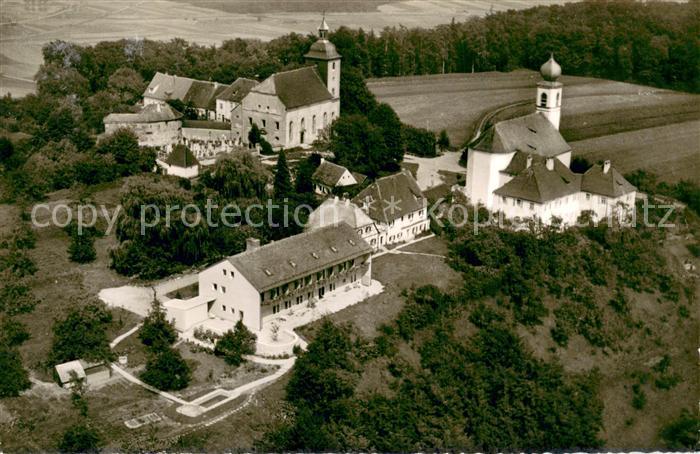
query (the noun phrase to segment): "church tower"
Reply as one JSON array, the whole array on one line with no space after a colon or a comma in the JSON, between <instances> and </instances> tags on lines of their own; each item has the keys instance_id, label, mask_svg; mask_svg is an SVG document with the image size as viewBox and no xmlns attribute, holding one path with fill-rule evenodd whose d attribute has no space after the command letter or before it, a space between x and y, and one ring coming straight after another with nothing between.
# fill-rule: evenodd
<instances>
[{"instance_id":1,"label":"church tower","mask_svg":"<svg viewBox=\"0 0 700 454\"><path fill-rule=\"evenodd\" d=\"M311 47L308 53L304 56L307 62L315 64L317 67L320 75L328 90L335 99L339 99L340 89L340 63L341 57L338 53L333 43L330 42L327 37L329 28L324 17L318 30L319 34L319 38Z\"/></svg>"},{"instance_id":2,"label":"church tower","mask_svg":"<svg viewBox=\"0 0 700 454\"><path fill-rule=\"evenodd\" d=\"M555 128L559 129L561 112L562 90L563 84L557 81L561 74L561 67L554 59L552 54L549 60L542 65L540 70L543 80L538 82L537 89L536 110L545 115Z\"/></svg>"}]
</instances>

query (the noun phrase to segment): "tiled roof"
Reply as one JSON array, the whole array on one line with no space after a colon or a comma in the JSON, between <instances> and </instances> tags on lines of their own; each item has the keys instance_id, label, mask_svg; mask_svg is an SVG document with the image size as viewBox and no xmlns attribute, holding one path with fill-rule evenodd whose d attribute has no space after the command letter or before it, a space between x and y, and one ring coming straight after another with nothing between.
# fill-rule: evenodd
<instances>
[{"instance_id":1,"label":"tiled roof","mask_svg":"<svg viewBox=\"0 0 700 454\"><path fill-rule=\"evenodd\" d=\"M470 145L471 149L492 153L508 153L520 151L547 157L557 156L572 149L557 130L542 113L535 113L525 116L499 122L489 128Z\"/></svg>"},{"instance_id":2,"label":"tiled roof","mask_svg":"<svg viewBox=\"0 0 700 454\"><path fill-rule=\"evenodd\" d=\"M227 87L216 96L216 99L218 99L240 103L245 96L249 93L251 89L258 85L258 82L254 80L245 78L239 78Z\"/></svg>"},{"instance_id":3,"label":"tiled roof","mask_svg":"<svg viewBox=\"0 0 700 454\"><path fill-rule=\"evenodd\" d=\"M160 100L165 101L172 99L184 99L193 81L193 79L157 72L146 89L143 96Z\"/></svg>"},{"instance_id":4,"label":"tiled roof","mask_svg":"<svg viewBox=\"0 0 700 454\"><path fill-rule=\"evenodd\" d=\"M141 109L139 113L113 113L106 116L103 120L103 124L118 123L150 123L176 120L181 118L182 114L173 109L168 104L149 104Z\"/></svg>"},{"instance_id":5,"label":"tiled roof","mask_svg":"<svg viewBox=\"0 0 700 454\"><path fill-rule=\"evenodd\" d=\"M248 251L228 258L229 262L260 292L265 291L283 284L324 269L332 265L355 258L364 254L372 253L372 249L347 223L341 223L315 229L265 245L256 250Z\"/></svg>"},{"instance_id":6,"label":"tiled roof","mask_svg":"<svg viewBox=\"0 0 700 454\"><path fill-rule=\"evenodd\" d=\"M212 82L194 80L183 100L186 104L191 102L194 107L202 109L209 109L210 100L214 99L215 94L219 85L219 84Z\"/></svg>"},{"instance_id":7,"label":"tiled roof","mask_svg":"<svg viewBox=\"0 0 700 454\"><path fill-rule=\"evenodd\" d=\"M340 199L336 197L327 199L317 208L310 214L306 227L308 229L316 229L340 222L344 222L353 228L360 228L374 223L367 214L362 211L359 206L347 199Z\"/></svg>"},{"instance_id":8,"label":"tiled roof","mask_svg":"<svg viewBox=\"0 0 700 454\"><path fill-rule=\"evenodd\" d=\"M182 144L178 144L173 147L172 152L168 156L165 162L171 165L185 168L194 166L200 164L189 148Z\"/></svg>"},{"instance_id":9,"label":"tiled roof","mask_svg":"<svg viewBox=\"0 0 700 454\"><path fill-rule=\"evenodd\" d=\"M607 173L604 172L604 164L597 164L588 169L583 176L581 182L581 190L587 192L607 196L612 198L616 198L636 190L636 188L630 183L615 169L611 165Z\"/></svg>"},{"instance_id":10,"label":"tiled roof","mask_svg":"<svg viewBox=\"0 0 700 454\"><path fill-rule=\"evenodd\" d=\"M313 180L329 187L335 187L338 182L344 173L348 171L345 167L339 165L323 159L321 163L317 168L312 177Z\"/></svg>"},{"instance_id":11,"label":"tiled roof","mask_svg":"<svg viewBox=\"0 0 700 454\"><path fill-rule=\"evenodd\" d=\"M525 169L508 182L494 191L495 195L521 199L539 203L545 203L580 191L580 176L574 173L558 159L554 158L554 170L548 170L545 162L534 162L530 167Z\"/></svg>"},{"instance_id":12,"label":"tiled roof","mask_svg":"<svg viewBox=\"0 0 700 454\"><path fill-rule=\"evenodd\" d=\"M400 217L426 207L427 202L416 181L408 171L404 170L399 173L380 178L362 191L352 201L365 209L369 217L379 222L387 224Z\"/></svg>"},{"instance_id":13,"label":"tiled roof","mask_svg":"<svg viewBox=\"0 0 700 454\"><path fill-rule=\"evenodd\" d=\"M318 74L315 65L273 74L260 84L253 88L251 91L265 94L276 95L288 110L317 103L332 100L332 96Z\"/></svg>"}]
</instances>

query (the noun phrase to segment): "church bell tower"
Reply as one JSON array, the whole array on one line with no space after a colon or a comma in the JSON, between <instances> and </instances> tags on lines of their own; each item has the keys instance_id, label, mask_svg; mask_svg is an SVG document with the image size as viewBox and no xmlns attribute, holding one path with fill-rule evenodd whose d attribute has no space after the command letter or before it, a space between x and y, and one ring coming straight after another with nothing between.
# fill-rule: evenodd
<instances>
[{"instance_id":1,"label":"church bell tower","mask_svg":"<svg viewBox=\"0 0 700 454\"><path fill-rule=\"evenodd\" d=\"M549 60L542 65L540 70L543 80L537 83L537 91L536 108L537 112L541 112L552 124L557 130L559 129L561 112L562 92L563 84L557 81L562 72L560 66L554 59L552 54Z\"/></svg>"},{"instance_id":2,"label":"church bell tower","mask_svg":"<svg viewBox=\"0 0 700 454\"><path fill-rule=\"evenodd\" d=\"M311 47L309 51L304 57L308 63L312 63L316 65L319 73L328 90L335 99L339 98L340 76L341 76L340 65L341 56L338 53L334 45L327 38L329 28L324 16L321 24L318 30L319 34L319 38Z\"/></svg>"}]
</instances>

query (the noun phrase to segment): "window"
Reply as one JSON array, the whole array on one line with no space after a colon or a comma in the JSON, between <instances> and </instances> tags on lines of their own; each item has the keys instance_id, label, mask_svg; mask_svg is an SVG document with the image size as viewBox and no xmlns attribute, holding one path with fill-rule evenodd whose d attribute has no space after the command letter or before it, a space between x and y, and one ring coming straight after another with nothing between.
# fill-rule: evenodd
<instances>
[{"instance_id":1,"label":"window","mask_svg":"<svg viewBox=\"0 0 700 454\"><path fill-rule=\"evenodd\" d=\"M327 125L327 112L324 112L323 115L323 127L325 128Z\"/></svg>"},{"instance_id":2,"label":"window","mask_svg":"<svg viewBox=\"0 0 700 454\"><path fill-rule=\"evenodd\" d=\"M278 142L279 142L279 136L275 136L275 141Z\"/></svg>"},{"instance_id":3,"label":"window","mask_svg":"<svg viewBox=\"0 0 700 454\"><path fill-rule=\"evenodd\" d=\"M560 105L560 93L557 93L556 100L556 104L558 108Z\"/></svg>"},{"instance_id":4,"label":"window","mask_svg":"<svg viewBox=\"0 0 700 454\"><path fill-rule=\"evenodd\" d=\"M530 211L533 211L534 209L534 203L530 202L532 203L529 203L529 207Z\"/></svg>"},{"instance_id":5,"label":"window","mask_svg":"<svg viewBox=\"0 0 700 454\"><path fill-rule=\"evenodd\" d=\"M518 199L517 201L517 205L518 207L522 207L522 200Z\"/></svg>"},{"instance_id":6,"label":"window","mask_svg":"<svg viewBox=\"0 0 700 454\"><path fill-rule=\"evenodd\" d=\"M607 204L607 200L606 197L600 197L600 203L603 204Z\"/></svg>"},{"instance_id":7,"label":"window","mask_svg":"<svg viewBox=\"0 0 700 454\"><path fill-rule=\"evenodd\" d=\"M239 311L239 316L240 320L243 320L244 316L244 311L240 310L242 311Z\"/></svg>"},{"instance_id":8,"label":"window","mask_svg":"<svg viewBox=\"0 0 700 454\"><path fill-rule=\"evenodd\" d=\"M251 125L253 124L252 117L248 117L249 123L249 125L253 126Z\"/></svg>"},{"instance_id":9,"label":"window","mask_svg":"<svg viewBox=\"0 0 700 454\"><path fill-rule=\"evenodd\" d=\"M235 308L232 307L231 309L231 313L235 315Z\"/></svg>"},{"instance_id":10,"label":"window","mask_svg":"<svg viewBox=\"0 0 700 454\"><path fill-rule=\"evenodd\" d=\"M262 119L262 126L265 127L266 127L266 120L264 119Z\"/></svg>"},{"instance_id":11,"label":"window","mask_svg":"<svg viewBox=\"0 0 700 454\"><path fill-rule=\"evenodd\" d=\"M275 125L276 130L279 130L280 126L280 124L278 120L277 122L276 120Z\"/></svg>"},{"instance_id":12,"label":"window","mask_svg":"<svg viewBox=\"0 0 700 454\"><path fill-rule=\"evenodd\" d=\"M226 276L227 274L227 270L225 269L223 269L223 275Z\"/></svg>"},{"instance_id":13,"label":"window","mask_svg":"<svg viewBox=\"0 0 700 454\"><path fill-rule=\"evenodd\" d=\"M221 286L221 291L222 293L226 293L226 288L225 286Z\"/></svg>"},{"instance_id":14,"label":"window","mask_svg":"<svg viewBox=\"0 0 700 454\"><path fill-rule=\"evenodd\" d=\"M505 204L507 202L507 198L504 196L501 197L503 203Z\"/></svg>"},{"instance_id":15,"label":"window","mask_svg":"<svg viewBox=\"0 0 700 454\"><path fill-rule=\"evenodd\" d=\"M226 305L222 305L222 309L225 313L226 309Z\"/></svg>"},{"instance_id":16,"label":"window","mask_svg":"<svg viewBox=\"0 0 700 454\"><path fill-rule=\"evenodd\" d=\"M335 88L332 88L331 91L333 96L335 96Z\"/></svg>"},{"instance_id":17,"label":"window","mask_svg":"<svg viewBox=\"0 0 700 454\"><path fill-rule=\"evenodd\" d=\"M312 133L316 134L316 115L313 115L312 118Z\"/></svg>"},{"instance_id":18,"label":"window","mask_svg":"<svg viewBox=\"0 0 700 454\"><path fill-rule=\"evenodd\" d=\"M589 201L591 197L591 194L590 193L586 193L586 200Z\"/></svg>"},{"instance_id":19,"label":"window","mask_svg":"<svg viewBox=\"0 0 700 454\"><path fill-rule=\"evenodd\" d=\"M215 283L212 284L213 290L217 290L218 289L218 285Z\"/></svg>"},{"instance_id":20,"label":"window","mask_svg":"<svg viewBox=\"0 0 700 454\"><path fill-rule=\"evenodd\" d=\"M332 69L336 69L336 62L334 62L336 61L332 62Z\"/></svg>"},{"instance_id":21,"label":"window","mask_svg":"<svg viewBox=\"0 0 700 454\"><path fill-rule=\"evenodd\" d=\"M546 107L547 105L547 95L546 93L542 93L540 99L540 106L542 107Z\"/></svg>"},{"instance_id":22,"label":"window","mask_svg":"<svg viewBox=\"0 0 700 454\"><path fill-rule=\"evenodd\" d=\"M292 139L294 135L294 125L293 121L290 121L289 123L288 134L289 140L293 140Z\"/></svg>"}]
</instances>

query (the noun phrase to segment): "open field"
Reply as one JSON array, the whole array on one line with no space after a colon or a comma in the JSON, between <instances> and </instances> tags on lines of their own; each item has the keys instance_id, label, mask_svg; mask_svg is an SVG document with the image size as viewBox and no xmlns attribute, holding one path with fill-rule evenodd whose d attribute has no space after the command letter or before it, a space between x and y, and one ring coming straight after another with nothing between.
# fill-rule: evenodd
<instances>
[{"instance_id":1,"label":"open field","mask_svg":"<svg viewBox=\"0 0 700 454\"><path fill-rule=\"evenodd\" d=\"M700 120L673 124L625 132L578 141L571 143L574 156L582 156L591 162L607 159L611 159L616 167L624 174L641 168L663 176L663 180L672 183L686 178L700 183Z\"/></svg>"},{"instance_id":2,"label":"open field","mask_svg":"<svg viewBox=\"0 0 700 454\"><path fill-rule=\"evenodd\" d=\"M297 2L268 1L264 12L246 9L248 4L262 2L240 1L217 2L193 0L176 2L163 0L123 0L116 2L97 0L53 0L44 4L40 10L28 9L24 0L0 0L0 95L10 92L16 95L26 94L31 88L30 83L41 62L41 49L44 44L57 39L84 44L127 38L144 38L156 40L168 40L176 37L206 45L216 45L227 39L239 38L253 38L269 40L291 32L306 34L316 32L321 14L325 8L328 22L333 29L343 25L354 28L380 30L387 26L428 27L450 22L453 18L459 21L474 15L485 15L492 7L494 11L529 7L541 4L564 3L564 0L511 0L500 2L486 2L478 0L424 0L392 1L361 0L362 6L357 12L336 12L340 10L347 11L356 2L323 1L305 2L298 6ZM207 8L216 4L217 9ZM290 4L295 12L289 12Z\"/></svg>"},{"instance_id":3,"label":"open field","mask_svg":"<svg viewBox=\"0 0 700 454\"><path fill-rule=\"evenodd\" d=\"M700 181L700 173L695 165L687 165L692 161L700 161L697 120L700 120L700 95L691 94L599 79L563 76L564 92L561 129L563 135L574 147L577 154L590 154L598 158L603 155L608 143L628 150L626 156L637 156L619 163L624 172L647 166L647 160L656 167L662 178L672 182L686 177ZM492 112L498 112L485 124L534 112L535 86L540 77L535 71L519 70L509 73L455 74L369 80L368 86L379 99L392 105L404 122L436 131L446 129L454 145L462 145L472 137L481 122ZM667 159L662 166L658 168L659 159L645 159L648 153L662 155ZM608 140L602 140L610 134L626 133L631 131L639 131ZM600 140L575 142L595 138ZM644 158L639 158L639 153L644 153Z\"/></svg>"}]
</instances>

